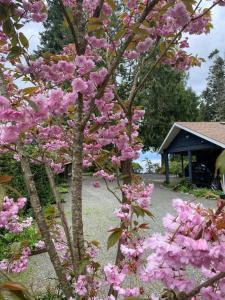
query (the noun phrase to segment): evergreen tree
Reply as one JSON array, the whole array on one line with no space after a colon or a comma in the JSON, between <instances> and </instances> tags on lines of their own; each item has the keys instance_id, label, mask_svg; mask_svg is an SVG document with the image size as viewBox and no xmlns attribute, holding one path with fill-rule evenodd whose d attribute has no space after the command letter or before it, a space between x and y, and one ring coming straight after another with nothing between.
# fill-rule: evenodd
<instances>
[{"instance_id":1,"label":"evergreen tree","mask_svg":"<svg viewBox=\"0 0 225 300\"><path fill-rule=\"evenodd\" d=\"M157 150L160 146L173 123L179 121L197 121L199 114L199 99L191 89L186 87L186 81L187 75L183 72L177 72L168 66L160 66L154 73L151 79L146 82L145 87L139 95L139 103L144 106L146 112L144 118L141 128L141 135L144 141L144 150L152 149Z\"/></svg>"},{"instance_id":2,"label":"evergreen tree","mask_svg":"<svg viewBox=\"0 0 225 300\"><path fill-rule=\"evenodd\" d=\"M70 30L65 26L63 14L60 6L59 1L51 0L47 0L48 6L48 16L47 20L43 23L45 30L40 34L41 38L40 43L41 45L38 50L39 53L48 52L55 53L60 52L63 48L63 46L73 42Z\"/></svg>"},{"instance_id":3,"label":"evergreen tree","mask_svg":"<svg viewBox=\"0 0 225 300\"><path fill-rule=\"evenodd\" d=\"M213 64L209 69L209 74L207 80L207 85L206 89L202 92L202 102L200 107L202 119L206 121L225 121L225 61L222 57L218 55L218 50L215 50L209 57L210 59L214 58Z\"/></svg>"}]
</instances>

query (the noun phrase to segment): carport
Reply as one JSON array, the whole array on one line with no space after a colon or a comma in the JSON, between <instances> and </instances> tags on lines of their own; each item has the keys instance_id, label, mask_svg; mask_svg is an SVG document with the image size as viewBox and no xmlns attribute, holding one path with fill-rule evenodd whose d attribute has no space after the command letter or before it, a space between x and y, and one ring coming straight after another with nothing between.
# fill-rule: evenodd
<instances>
[{"instance_id":1,"label":"carport","mask_svg":"<svg viewBox=\"0 0 225 300\"><path fill-rule=\"evenodd\" d=\"M196 162L203 163L214 173L215 167L215 163L216 159L221 152L225 149L225 122L178 122L173 125L162 144L159 150L159 152L162 156L165 163L165 169L166 181L168 184L170 180L169 159L170 155L177 154L181 156L182 172L184 173L183 157L186 156L188 157L188 169L189 179L192 183L192 168L193 156Z\"/></svg>"}]
</instances>

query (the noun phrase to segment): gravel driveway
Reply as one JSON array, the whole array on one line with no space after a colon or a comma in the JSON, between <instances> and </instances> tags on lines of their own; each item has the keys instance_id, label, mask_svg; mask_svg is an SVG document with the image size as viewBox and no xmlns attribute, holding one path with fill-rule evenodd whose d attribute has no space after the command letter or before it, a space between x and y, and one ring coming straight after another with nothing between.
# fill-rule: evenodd
<instances>
[{"instance_id":1,"label":"gravel driveway","mask_svg":"<svg viewBox=\"0 0 225 300\"><path fill-rule=\"evenodd\" d=\"M113 216L112 211L118 207L118 202L115 198L106 188L103 181L100 188L93 188L91 177L84 177L84 184L83 195L84 201L83 205L84 219L84 227L85 235L87 240L97 240L101 242L100 260L102 263L114 261L116 246L108 251L106 249L106 243L108 234L107 230L111 227L117 225L118 223L117 219ZM163 230L161 219L167 213L173 213L172 204L172 199L177 198L181 198L189 201L200 202L207 207L214 207L216 203L215 200L198 199L196 200L190 195L183 194L167 190L157 182L153 194L151 204L151 212L155 215L155 220L150 219L150 232L158 232ZM15 278L23 282L32 289L36 291L42 291L44 288L53 286L53 283L55 275L47 253L31 257L28 269ZM65 195L65 211L69 221L71 218L71 208L70 193Z\"/></svg>"}]
</instances>

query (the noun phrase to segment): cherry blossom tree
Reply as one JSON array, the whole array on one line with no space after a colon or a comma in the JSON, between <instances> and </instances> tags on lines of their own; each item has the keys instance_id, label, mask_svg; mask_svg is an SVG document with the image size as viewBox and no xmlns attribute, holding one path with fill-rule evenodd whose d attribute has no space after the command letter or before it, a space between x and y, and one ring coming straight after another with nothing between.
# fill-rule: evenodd
<instances>
[{"instance_id":1,"label":"cherry blossom tree","mask_svg":"<svg viewBox=\"0 0 225 300\"><path fill-rule=\"evenodd\" d=\"M201 58L188 54L187 50L189 46L187 35L208 33L212 26L210 13L214 6L225 4L223 0L209 1L206 8L201 1L150 0L144 1L131 0L118 3L113 1L59 0L62 12L73 37L73 44L66 45L60 54L43 53L43 57L37 59L28 53L29 43L23 32L23 24L30 21L41 22L46 19L47 9L42 1L0 0L0 88L1 92L0 101L0 135L1 151L10 151L20 161L34 215L43 240L37 246L46 247L64 295L68 299L77 296L93 299L99 297L100 289L109 287L109 299L119 296L126 297L138 297L145 294L152 299L158 299L157 296L147 294L143 286L126 287L126 278L134 275L143 281L150 282L160 280L168 290L161 296L167 299L224 299L223 249L224 229L224 203L219 203L216 211L209 211L199 205L194 205L178 200L174 201L177 217L167 216L164 221L165 235L157 235L147 238L143 231L149 227L139 217L147 216L152 217L149 207L153 186L142 183L132 172L132 160L137 158L142 147L138 134L139 125L144 113L143 109L134 106L136 95L143 87L146 80L152 76L152 71L160 64L167 64L178 70L186 70L201 63ZM108 189L119 203L119 208L114 213L121 223L118 227L111 229L108 241L108 249L118 243L116 262L101 266L97 261L98 243L84 240L82 213L82 174L84 169L91 166L95 167L93 186L97 188L100 184L99 178L103 179ZM43 213L30 166L30 162L44 165L60 215L61 225L55 224L49 225ZM71 194L72 198L72 230L70 230L56 187L54 173L61 173L66 162L72 162ZM1 221L0 225L9 231L18 211L20 200L15 204L6 197L3 202L1 215L6 216L5 223ZM130 70L130 80L129 95L125 97L117 92L121 84L119 69L121 65ZM206 279L201 286L186 277L185 272L189 265L200 270ZM156 58L146 69L146 73L140 77L141 70L147 62L146 57L151 52L157 53ZM29 83L29 87L22 89L16 85L18 79ZM110 181L115 181L120 191L119 195L111 188ZM144 253L148 249L154 250L145 263ZM1 261L4 270L7 263ZM16 208L12 215L11 206Z\"/></svg>"}]
</instances>

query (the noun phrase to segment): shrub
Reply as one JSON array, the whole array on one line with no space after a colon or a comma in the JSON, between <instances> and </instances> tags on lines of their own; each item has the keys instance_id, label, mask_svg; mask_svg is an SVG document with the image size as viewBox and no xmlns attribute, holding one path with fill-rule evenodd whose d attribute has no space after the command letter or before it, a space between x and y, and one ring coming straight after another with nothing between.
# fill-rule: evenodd
<instances>
[{"instance_id":1,"label":"shrub","mask_svg":"<svg viewBox=\"0 0 225 300\"><path fill-rule=\"evenodd\" d=\"M34 225L32 226L27 228L22 231L24 232L18 233L13 233L7 232L3 229L0 229L0 261L3 259L8 258L12 256L12 254L16 255L17 253L16 252L22 247L20 246L26 245L30 247L32 249L34 249L35 245L41 238L39 233L36 227Z\"/></svg>"},{"instance_id":2,"label":"shrub","mask_svg":"<svg viewBox=\"0 0 225 300\"><path fill-rule=\"evenodd\" d=\"M11 179L10 185L20 193L29 199L28 194L23 177L20 162L14 160L10 154L1 154L0 165L0 175L8 175L12 176L12 181ZM33 174L37 189L38 194L40 198L42 204L45 205L53 202L53 196L44 167L40 165L32 164L31 169ZM7 194L11 197L19 197L12 190L8 190ZM27 209L30 207L28 203Z\"/></svg>"},{"instance_id":3,"label":"shrub","mask_svg":"<svg viewBox=\"0 0 225 300\"><path fill-rule=\"evenodd\" d=\"M132 165L134 173L141 173L143 170L142 166L138 163L136 162L132 162Z\"/></svg>"}]
</instances>

